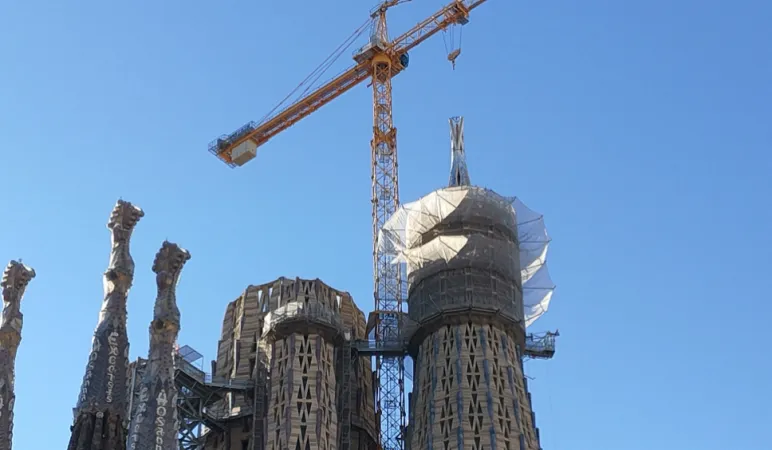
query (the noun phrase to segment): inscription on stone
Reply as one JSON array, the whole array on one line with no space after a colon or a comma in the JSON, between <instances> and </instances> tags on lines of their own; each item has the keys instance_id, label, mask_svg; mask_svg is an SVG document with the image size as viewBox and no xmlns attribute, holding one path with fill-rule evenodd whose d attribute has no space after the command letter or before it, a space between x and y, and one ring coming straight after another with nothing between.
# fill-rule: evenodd
<instances>
[{"instance_id":1,"label":"inscription on stone","mask_svg":"<svg viewBox=\"0 0 772 450\"><path fill-rule=\"evenodd\" d=\"M115 376L118 353L118 347L117 343L118 333L114 331L108 336L109 355L108 360L107 375L108 379L107 383L106 400L108 403L112 403L113 399L113 392L115 384Z\"/></svg>"}]
</instances>

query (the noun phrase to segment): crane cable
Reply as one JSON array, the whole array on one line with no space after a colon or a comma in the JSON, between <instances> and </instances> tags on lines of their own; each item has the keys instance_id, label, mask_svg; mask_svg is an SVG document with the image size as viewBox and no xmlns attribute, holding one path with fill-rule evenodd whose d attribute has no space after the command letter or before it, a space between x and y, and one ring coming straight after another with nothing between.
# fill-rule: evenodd
<instances>
[{"instance_id":1,"label":"crane cable","mask_svg":"<svg viewBox=\"0 0 772 450\"><path fill-rule=\"evenodd\" d=\"M460 55L463 33L463 27L459 27L459 33L458 45L455 49L455 39L454 32L457 25L452 25L443 31L443 41L445 48L447 58L451 63L455 70L455 62L456 58Z\"/></svg>"},{"instance_id":2,"label":"crane cable","mask_svg":"<svg viewBox=\"0 0 772 450\"><path fill-rule=\"evenodd\" d=\"M287 103L287 100L292 97L304 86L306 86L304 90L297 95L294 99L299 99L310 91L322 75L327 72L331 65L336 62L339 58L353 43L356 39L360 37L365 30L371 23L373 19L368 19L347 38L318 66L302 81L262 118L260 119L259 124L265 123L269 118L273 117L280 108Z\"/></svg>"}]
</instances>

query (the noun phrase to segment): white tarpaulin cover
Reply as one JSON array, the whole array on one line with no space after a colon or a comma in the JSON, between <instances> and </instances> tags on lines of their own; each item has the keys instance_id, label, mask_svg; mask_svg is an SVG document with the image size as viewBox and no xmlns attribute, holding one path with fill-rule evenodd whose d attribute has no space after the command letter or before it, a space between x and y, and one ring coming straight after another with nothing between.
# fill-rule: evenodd
<instances>
[{"instance_id":1,"label":"white tarpaulin cover","mask_svg":"<svg viewBox=\"0 0 772 450\"><path fill-rule=\"evenodd\" d=\"M403 263L407 265L408 278L416 282L423 278L422 273L433 273L433 266L486 266L495 269L503 275L514 278L519 266L523 287L523 298L526 327L547 311L554 288L546 263L547 252L550 240L542 216L525 206L519 199L503 197L490 190L472 186L460 186L437 190L416 201L402 205L379 232L378 245L381 251L394 256L393 264ZM489 232L492 225L496 233L513 236L516 228L519 247L519 261L514 260L518 249L505 241L477 233L444 235L435 238L430 231L441 224L460 223Z\"/></svg>"}]
</instances>

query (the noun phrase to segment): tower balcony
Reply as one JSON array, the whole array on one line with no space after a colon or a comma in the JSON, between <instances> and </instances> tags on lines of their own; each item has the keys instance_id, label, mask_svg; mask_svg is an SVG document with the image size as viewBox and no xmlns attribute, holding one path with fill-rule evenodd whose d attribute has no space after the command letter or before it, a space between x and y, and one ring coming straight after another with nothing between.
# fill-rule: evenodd
<instances>
[{"instance_id":1,"label":"tower balcony","mask_svg":"<svg viewBox=\"0 0 772 450\"><path fill-rule=\"evenodd\" d=\"M342 339L344 332L343 324L338 313L329 307L321 303L315 301L311 302L290 302L266 314L263 325L262 336L275 339L282 338L294 334L318 333L333 339Z\"/></svg>"}]
</instances>

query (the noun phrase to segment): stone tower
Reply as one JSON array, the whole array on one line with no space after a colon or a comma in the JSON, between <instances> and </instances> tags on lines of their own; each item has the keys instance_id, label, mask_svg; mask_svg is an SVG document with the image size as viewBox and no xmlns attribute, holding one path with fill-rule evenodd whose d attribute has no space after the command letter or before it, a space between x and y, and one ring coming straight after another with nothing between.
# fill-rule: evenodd
<instances>
[{"instance_id":1,"label":"stone tower","mask_svg":"<svg viewBox=\"0 0 772 450\"><path fill-rule=\"evenodd\" d=\"M449 187L435 191L413 203L405 204L386 224L378 238L383 250L396 255L396 262L407 263L409 313L403 330L414 365L413 391L410 397L410 423L406 438L411 449L454 450L540 450L540 445L522 365L526 344L526 325L545 310L552 290L539 297L528 296L528 308L524 307L524 282L542 266L548 240L546 233L523 245L513 199L503 197L487 189L471 186L464 158L462 119L451 119L452 161Z\"/></svg>"},{"instance_id":2,"label":"stone tower","mask_svg":"<svg viewBox=\"0 0 772 450\"><path fill-rule=\"evenodd\" d=\"M190 258L189 252L170 242L164 242L154 261L153 270L156 274L157 294L154 309L154 316L150 326L149 356L143 371L142 380L139 385L138 403L129 430L128 450L139 450L174 449L178 448L177 388L175 384L175 369L174 362L176 341L180 328L180 313L176 301L176 288L183 266Z\"/></svg>"},{"instance_id":3,"label":"stone tower","mask_svg":"<svg viewBox=\"0 0 772 450\"><path fill-rule=\"evenodd\" d=\"M21 339L23 316L20 310L20 304L28 283L36 276L34 269L16 261L11 261L3 272L0 287L2 291L3 310L0 319L0 450L12 450L13 419L15 398L15 359Z\"/></svg>"},{"instance_id":4,"label":"stone tower","mask_svg":"<svg viewBox=\"0 0 772 450\"><path fill-rule=\"evenodd\" d=\"M352 347L352 341L365 339L365 318L348 293L335 290L319 280L310 280L281 278L273 282L247 288L243 295L227 306L212 380L224 384L253 380L255 395L230 393L219 408L223 432L213 432L207 437L206 450L344 450L375 450L377 435L374 407L374 395L369 357L357 357Z\"/></svg>"},{"instance_id":5,"label":"stone tower","mask_svg":"<svg viewBox=\"0 0 772 450\"><path fill-rule=\"evenodd\" d=\"M134 265L129 246L134 227L144 215L142 210L128 202L119 200L113 210L107 225L111 232L111 251L109 265L103 277L105 293L82 385L74 413L74 422L68 450L124 450L126 446L126 415L128 399L127 392L129 362L128 358L129 346L126 326L127 310L127 297L133 281Z\"/></svg>"}]
</instances>

